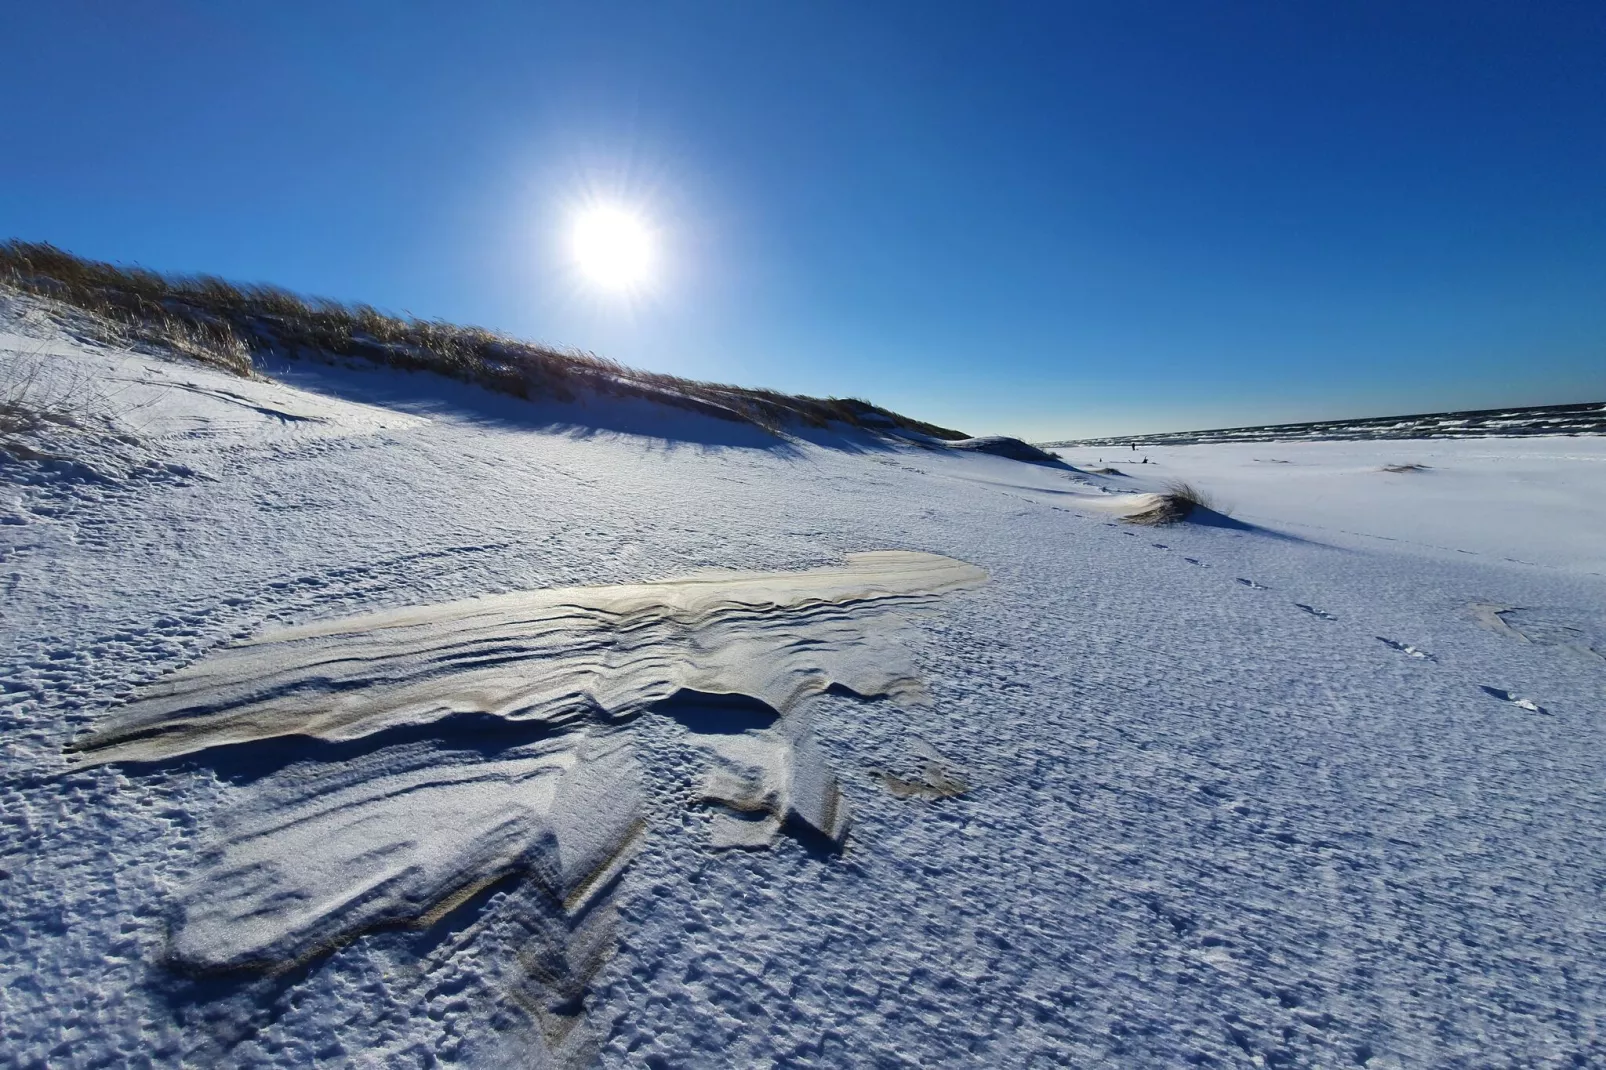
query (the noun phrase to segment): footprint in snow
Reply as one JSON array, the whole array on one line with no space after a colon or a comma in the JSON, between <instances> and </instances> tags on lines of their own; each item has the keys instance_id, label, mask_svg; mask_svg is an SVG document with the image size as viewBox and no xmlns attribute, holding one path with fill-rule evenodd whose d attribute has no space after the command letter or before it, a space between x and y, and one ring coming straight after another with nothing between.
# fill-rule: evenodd
<instances>
[{"instance_id":1,"label":"footprint in snow","mask_svg":"<svg viewBox=\"0 0 1606 1070\"><path fill-rule=\"evenodd\" d=\"M1432 654L1419 648L1380 636L1375 636L1378 640L1395 650L1410 657L1432 662L1437 660Z\"/></svg>"},{"instance_id":2,"label":"footprint in snow","mask_svg":"<svg viewBox=\"0 0 1606 1070\"><path fill-rule=\"evenodd\" d=\"M914 777L906 778L878 768L869 769L869 774L894 796L900 799L917 798L933 801L964 795L971 787L962 772L948 759L923 740L916 738L914 742L917 755L921 760L922 771Z\"/></svg>"},{"instance_id":3,"label":"footprint in snow","mask_svg":"<svg viewBox=\"0 0 1606 1070\"><path fill-rule=\"evenodd\" d=\"M1269 590L1270 588L1250 579L1240 578L1235 579L1237 583L1251 589L1260 590Z\"/></svg>"},{"instance_id":4,"label":"footprint in snow","mask_svg":"<svg viewBox=\"0 0 1606 1070\"><path fill-rule=\"evenodd\" d=\"M1294 603L1296 607L1318 618L1329 621L1337 621L1336 617L1323 611L1306 604L1298 603Z\"/></svg>"},{"instance_id":5,"label":"footprint in snow","mask_svg":"<svg viewBox=\"0 0 1606 1070\"><path fill-rule=\"evenodd\" d=\"M1479 685L1481 691L1493 697L1522 709L1541 714L1548 714L1548 710L1530 699L1516 696L1505 690L1487 686Z\"/></svg>"}]
</instances>

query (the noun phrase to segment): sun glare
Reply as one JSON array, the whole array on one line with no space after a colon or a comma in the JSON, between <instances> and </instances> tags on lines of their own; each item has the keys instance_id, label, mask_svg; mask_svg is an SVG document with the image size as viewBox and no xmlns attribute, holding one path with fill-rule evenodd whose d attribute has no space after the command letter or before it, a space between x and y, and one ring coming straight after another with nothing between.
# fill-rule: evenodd
<instances>
[{"instance_id":1,"label":"sun glare","mask_svg":"<svg viewBox=\"0 0 1606 1070\"><path fill-rule=\"evenodd\" d=\"M587 208L576 216L571 233L571 250L581 274L593 285L610 290L628 290L640 287L648 281L652 271L654 258L654 244L652 231L639 216L611 205Z\"/></svg>"}]
</instances>

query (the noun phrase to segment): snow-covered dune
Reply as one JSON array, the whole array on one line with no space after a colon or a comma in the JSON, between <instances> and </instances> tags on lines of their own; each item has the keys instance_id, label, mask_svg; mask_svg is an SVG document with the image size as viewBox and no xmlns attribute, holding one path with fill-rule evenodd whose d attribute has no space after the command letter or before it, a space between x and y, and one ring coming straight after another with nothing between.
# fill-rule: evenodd
<instances>
[{"instance_id":1,"label":"snow-covered dune","mask_svg":"<svg viewBox=\"0 0 1606 1070\"><path fill-rule=\"evenodd\" d=\"M838 425L777 435L634 397L533 404L420 374L295 365L272 381L80 344L23 315L0 340L0 367L43 369L26 388L44 418L4 430L0 496L0 1060L18 1065L1241 1066L1589 1065L1606 1062L1602 719L1606 711L1605 451L1591 438L1065 449L1062 466ZM1144 529L1120 519L1181 478L1232 510L1232 519Z\"/></svg>"}]
</instances>

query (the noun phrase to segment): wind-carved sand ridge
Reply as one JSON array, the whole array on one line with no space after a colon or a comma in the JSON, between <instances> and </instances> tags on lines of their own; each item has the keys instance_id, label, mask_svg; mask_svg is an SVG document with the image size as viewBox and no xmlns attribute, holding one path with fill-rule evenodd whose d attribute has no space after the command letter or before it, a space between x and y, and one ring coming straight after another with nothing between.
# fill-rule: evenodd
<instances>
[{"instance_id":1,"label":"wind-carved sand ridge","mask_svg":"<svg viewBox=\"0 0 1606 1070\"><path fill-rule=\"evenodd\" d=\"M785 828L840 846L849 820L835 777L812 738L807 706L830 688L914 705L928 701L903 638L909 614L947 592L984 583L984 570L938 555L899 550L848 554L845 565L794 572L712 572L642 584L527 591L278 629L221 650L145 689L71 747L74 762L150 764L185 758L267 766L285 746L304 746L298 760L255 777L242 805L221 819L192 884L181 892L170 951L177 964L200 971L283 968L381 925L429 924L487 885L515 873L529 873L569 911L578 911L626 865L644 827L639 768L631 749L630 721L647 713L676 718L713 761L693 800L716 808L710 833L715 847L763 847ZM493 748L463 737L462 725L509 727Z\"/></svg>"}]
</instances>

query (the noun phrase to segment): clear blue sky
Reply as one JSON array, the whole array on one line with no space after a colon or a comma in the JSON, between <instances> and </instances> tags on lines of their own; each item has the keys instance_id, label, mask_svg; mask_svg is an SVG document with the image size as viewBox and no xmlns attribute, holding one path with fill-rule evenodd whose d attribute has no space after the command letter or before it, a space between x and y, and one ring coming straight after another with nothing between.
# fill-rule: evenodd
<instances>
[{"instance_id":1,"label":"clear blue sky","mask_svg":"<svg viewBox=\"0 0 1606 1070\"><path fill-rule=\"evenodd\" d=\"M853 394L963 429L1041 438L1606 397L1606 2L1073 2L1037 4L729 1L725 3L58 3L7 3L0 15L0 235L48 241L97 258L260 281L577 346L656 370L820 394ZM663 272L650 296L609 300L575 285L560 238L570 206L589 189L639 206L661 230Z\"/></svg>"}]
</instances>

